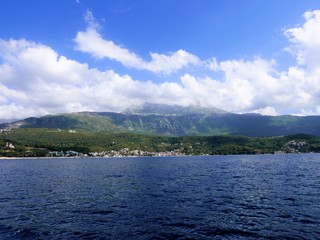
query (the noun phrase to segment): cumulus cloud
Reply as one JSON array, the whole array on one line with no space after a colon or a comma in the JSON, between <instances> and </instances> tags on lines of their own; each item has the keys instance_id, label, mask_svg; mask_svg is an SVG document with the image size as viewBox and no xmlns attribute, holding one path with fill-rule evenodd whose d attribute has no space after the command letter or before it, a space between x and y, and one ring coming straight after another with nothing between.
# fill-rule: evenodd
<instances>
[{"instance_id":1,"label":"cumulus cloud","mask_svg":"<svg viewBox=\"0 0 320 240\"><path fill-rule=\"evenodd\" d=\"M312 68L319 67L320 51L320 10L315 10L317 11L307 12L304 14L305 22L302 26L291 28L285 31L285 34L293 44L286 49L290 52L296 57L299 64L301 65L305 65Z\"/></svg>"},{"instance_id":2,"label":"cumulus cloud","mask_svg":"<svg viewBox=\"0 0 320 240\"><path fill-rule=\"evenodd\" d=\"M150 53L151 61L146 61L144 60L136 54L110 40L105 39L99 34L98 29L101 28L89 10L85 16L85 19L88 25L87 30L78 32L74 40L76 44L76 49L82 52L91 54L93 56L99 59L105 58L117 61L127 67L132 68L151 71L151 72L161 74L169 74L185 67L191 64L195 65L201 63L198 57L181 49L175 52L172 52L167 55L156 53Z\"/></svg>"},{"instance_id":3,"label":"cumulus cloud","mask_svg":"<svg viewBox=\"0 0 320 240\"><path fill-rule=\"evenodd\" d=\"M320 102L320 25L320 10L316 10L314 11L309 11L304 14L305 22L300 26L288 29L284 33L292 44L286 48L297 60L297 65L289 68L282 78L287 81L294 82L294 84L291 84L291 89L296 91L296 99L300 99L302 101L296 101L295 103L297 107L301 106L302 112L306 112L316 114L320 114L319 110ZM306 100L309 104L303 105Z\"/></svg>"},{"instance_id":4,"label":"cumulus cloud","mask_svg":"<svg viewBox=\"0 0 320 240\"><path fill-rule=\"evenodd\" d=\"M90 111L120 111L132 105L138 105L144 102L175 104L186 106L193 105L208 107L216 107L233 112L253 112L270 115L287 113L302 114L320 114L320 63L315 59L320 59L319 32L320 26L319 11L305 13L305 23L299 26L285 30L285 35L289 40L288 49L296 60L296 64L284 70L278 70L276 60L259 57L251 59L238 59L219 61L213 57L207 60L201 60L197 57L182 50L167 55L155 53L151 53L151 61L147 62L127 49L117 45L111 41L104 40L96 30L98 27L93 16L87 15L88 29L84 32L78 32L76 40L78 48L84 47L83 51L89 52L98 58L103 58L107 57L118 61L129 67L146 70L156 73L167 74L185 67L189 67L189 73L182 74L180 78L170 82L157 83L150 81L145 82L136 80L128 75L120 75L113 70L101 71L84 64L60 55L51 47L24 39L16 40L0 40L0 119L13 119L65 112ZM212 75L200 73L201 67L211 71ZM192 68L191 64L197 64L197 72Z\"/></svg>"},{"instance_id":5,"label":"cumulus cloud","mask_svg":"<svg viewBox=\"0 0 320 240\"><path fill-rule=\"evenodd\" d=\"M263 108L274 104L274 97L282 94L281 87L277 80L272 75L274 71L273 66L273 61L268 61L261 59L256 59L252 61L235 60L216 63L215 70L223 72L224 79L213 79L209 77L201 78L187 74L182 77L181 81L184 88L192 98L196 100L200 105L217 107L232 112L247 112L251 110Z\"/></svg>"},{"instance_id":6,"label":"cumulus cloud","mask_svg":"<svg viewBox=\"0 0 320 240\"><path fill-rule=\"evenodd\" d=\"M131 52L127 49L117 45L112 41L104 40L98 32L95 29L89 28L84 32L78 32L76 38L74 39L77 44L76 49L83 52L88 53L95 57L100 59L107 58L121 62L124 66L131 67L142 68L144 61L139 57L135 54Z\"/></svg>"}]
</instances>

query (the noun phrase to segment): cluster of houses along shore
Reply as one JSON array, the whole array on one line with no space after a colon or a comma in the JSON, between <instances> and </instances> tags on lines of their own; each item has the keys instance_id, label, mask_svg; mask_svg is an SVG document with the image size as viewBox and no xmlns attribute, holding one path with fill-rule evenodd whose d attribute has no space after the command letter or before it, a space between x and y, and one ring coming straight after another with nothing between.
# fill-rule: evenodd
<instances>
[{"instance_id":1,"label":"cluster of houses along shore","mask_svg":"<svg viewBox=\"0 0 320 240\"><path fill-rule=\"evenodd\" d=\"M124 148L120 150L115 150L96 152L90 152L89 154L85 154L70 150L65 152L61 151L52 151L48 153L47 157L130 157L153 156L183 156L187 154L183 152L183 149L176 149L172 151L154 152L145 151L141 150L131 150L128 148ZM305 141L300 142L292 140L286 143L282 149L282 150L274 152L275 154L296 153L300 153L303 146L307 145Z\"/></svg>"},{"instance_id":2,"label":"cluster of houses along shore","mask_svg":"<svg viewBox=\"0 0 320 240\"><path fill-rule=\"evenodd\" d=\"M11 128L7 128L3 129L0 129L0 133L9 133L11 130Z\"/></svg>"},{"instance_id":3,"label":"cluster of houses along shore","mask_svg":"<svg viewBox=\"0 0 320 240\"><path fill-rule=\"evenodd\" d=\"M174 151L156 152L152 152L140 150L131 150L128 148L124 148L122 149L117 151L117 150L104 151L98 152L90 152L89 154L85 154L71 150L65 151L67 152L59 151L50 151L47 156L50 157L131 157L152 156L181 156L185 155L180 149L172 150Z\"/></svg>"}]
</instances>

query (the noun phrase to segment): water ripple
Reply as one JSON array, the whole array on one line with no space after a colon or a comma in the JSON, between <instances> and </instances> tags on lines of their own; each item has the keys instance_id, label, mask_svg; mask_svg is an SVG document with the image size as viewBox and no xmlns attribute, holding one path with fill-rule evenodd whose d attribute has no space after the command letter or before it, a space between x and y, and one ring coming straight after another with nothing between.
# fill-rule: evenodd
<instances>
[{"instance_id":1,"label":"water ripple","mask_svg":"<svg viewBox=\"0 0 320 240\"><path fill-rule=\"evenodd\" d=\"M278 156L227 156L166 158L100 159L21 160L9 161L0 161L0 186L1 190L0 203L0 239L160 239L320 239L320 155L316 154Z\"/></svg>"}]
</instances>

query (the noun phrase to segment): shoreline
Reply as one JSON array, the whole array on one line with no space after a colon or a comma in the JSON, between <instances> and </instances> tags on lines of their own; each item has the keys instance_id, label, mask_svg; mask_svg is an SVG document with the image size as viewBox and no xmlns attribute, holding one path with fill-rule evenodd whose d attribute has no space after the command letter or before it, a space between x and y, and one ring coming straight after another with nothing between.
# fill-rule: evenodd
<instances>
[{"instance_id":1,"label":"shoreline","mask_svg":"<svg viewBox=\"0 0 320 240\"><path fill-rule=\"evenodd\" d=\"M130 156L112 157L104 156L96 157L92 156L88 157L82 157L78 156L70 157L0 157L0 161L3 160L27 160L46 159L95 159L101 159L106 158L104 159L113 158L144 158L149 157L149 158L174 157L196 157L215 156L253 156L262 155L260 156L267 155L290 155L309 154L320 154L320 153L310 152L306 153L288 153L274 154L270 153L264 154L230 154L202 155L187 155L167 156Z\"/></svg>"}]
</instances>

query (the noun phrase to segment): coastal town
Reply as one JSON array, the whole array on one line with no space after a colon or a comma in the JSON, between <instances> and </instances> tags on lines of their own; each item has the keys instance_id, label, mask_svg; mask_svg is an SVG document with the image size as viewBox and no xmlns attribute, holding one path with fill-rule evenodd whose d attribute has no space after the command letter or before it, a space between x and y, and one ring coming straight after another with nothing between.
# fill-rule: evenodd
<instances>
[{"instance_id":1,"label":"coastal town","mask_svg":"<svg viewBox=\"0 0 320 240\"><path fill-rule=\"evenodd\" d=\"M50 151L47 156L48 157L137 157L150 156L154 157L167 156L185 156L186 154L182 152L182 149L177 149L173 151L156 152L152 152L139 150L131 150L128 148L124 148L120 150L119 151L115 150L96 152L91 152L87 154L85 154L71 150L65 151L67 152L61 151Z\"/></svg>"},{"instance_id":2,"label":"coastal town","mask_svg":"<svg viewBox=\"0 0 320 240\"><path fill-rule=\"evenodd\" d=\"M90 152L89 154L85 154L71 150L65 152L61 151L50 151L47 155L47 157L140 157L149 156L153 157L170 156L180 156L195 155L191 153L186 154L183 148L176 149L172 151L152 152L140 150L131 150L128 148L124 148L120 150L115 150L96 152ZM304 141L300 141L291 140L286 143L279 151L275 151L274 154L287 154L302 153L301 148L308 144ZM203 155L210 155L208 154L200 154ZM256 153L251 153L254 154Z\"/></svg>"}]
</instances>

